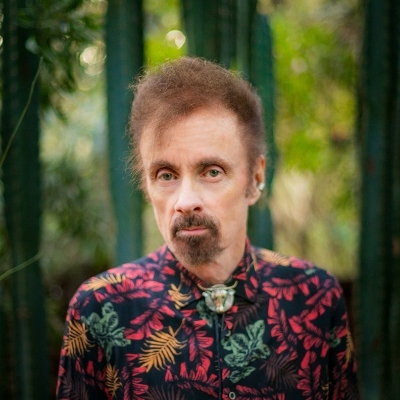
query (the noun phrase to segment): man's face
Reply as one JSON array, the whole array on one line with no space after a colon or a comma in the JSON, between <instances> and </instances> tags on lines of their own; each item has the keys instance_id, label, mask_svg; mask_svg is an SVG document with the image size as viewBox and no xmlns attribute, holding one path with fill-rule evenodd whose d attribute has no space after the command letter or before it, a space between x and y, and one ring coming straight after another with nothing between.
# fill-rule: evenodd
<instances>
[{"instance_id":1,"label":"man's face","mask_svg":"<svg viewBox=\"0 0 400 400\"><path fill-rule=\"evenodd\" d=\"M183 264L197 266L214 261L223 253L231 251L243 253L245 238L248 206L255 203L259 196L258 190L247 190L249 186L255 188L257 181L263 180L264 158L258 159L254 176L249 176L246 150L242 143L240 127L234 114L223 108L204 108L180 119L163 132L157 140L154 128L149 127L144 130L140 144L140 153L143 162L144 184L149 199L153 207L158 226L167 244L174 254Z\"/></svg>"}]
</instances>

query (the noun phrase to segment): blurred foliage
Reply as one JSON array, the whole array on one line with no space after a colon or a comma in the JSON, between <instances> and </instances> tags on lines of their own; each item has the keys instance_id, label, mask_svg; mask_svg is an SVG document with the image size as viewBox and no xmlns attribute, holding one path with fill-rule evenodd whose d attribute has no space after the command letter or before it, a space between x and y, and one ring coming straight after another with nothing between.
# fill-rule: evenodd
<instances>
[{"instance_id":1,"label":"blurred foliage","mask_svg":"<svg viewBox=\"0 0 400 400\"><path fill-rule=\"evenodd\" d=\"M330 270L343 279L355 278L358 231L358 202L359 176L355 136L355 100L358 55L360 48L360 32L361 18L358 0L340 1L307 0L302 2L262 2L262 6L271 11L271 21L275 44L275 66L277 94L276 141L280 155L280 161L273 191L273 202L272 209L274 218L276 247L278 251L307 258Z\"/></svg>"},{"instance_id":2,"label":"blurred foliage","mask_svg":"<svg viewBox=\"0 0 400 400\"><path fill-rule=\"evenodd\" d=\"M106 158L105 106L100 76L86 78L95 85L88 89L65 97L63 106L68 116L68 125L61 124L54 111L47 112L43 120L44 134L42 140L42 154L44 165L44 203L43 266L54 274L67 271L72 267L88 264L103 266L110 263L112 256L114 230L108 195L107 163ZM89 83L82 83L82 87L90 87Z\"/></svg>"},{"instance_id":3,"label":"blurred foliage","mask_svg":"<svg viewBox=\"0 0 400 400\"><path fill-rule=\"evenodd\" d=\"M101 35L102 19L106 6L105 0L42 0L33 3L19 12L18 19L21 26L32 29L34 33L27 41L26 46L31 52L43 57L44 63L41 73L41 103L43 109L51 107L57 111L60 116L64 116L62 109L63 100L62 93L72 93L77 87L77 78L82 71L79 59L85 47Z\"/></svg>"},{"instance_id":4,"label":"blurred foliage","mask_svg":"<svg viewBox=\"0 0 400 400\"><path fill-rule=\"evenodd\" d=\"M167 60L177 58L185 54L187 45L185 36L182 33L182 21L180 13L180 0L144 0L144 9L146 21L145 36L145 59L147 65L157 65Z\"/></svg>"},{"instance_id":5,"label":"blurred foliage","mask_svg":"<svg viewBox=\"0 0 400 400\"><path fill-rule=\"evenodd\" d=\"M113 254L115 243L115 229L109 196L106 142L106 123L105 98L101 65L96 66L97 75L87 74L78 80L80 90L74 94L64 95L63 109L68 119L67 125L61 121L54 110L45 111L42 119L43 133L41 144L43 164L43 229L41 251L43 255L41 261L45 281L49 327L53 394L58 366L59 352L66 310L70 299L80 284L89 277L111 267L113 263ZM92 73L91 65L84 66Z\"/></svg>"}]
</instances>

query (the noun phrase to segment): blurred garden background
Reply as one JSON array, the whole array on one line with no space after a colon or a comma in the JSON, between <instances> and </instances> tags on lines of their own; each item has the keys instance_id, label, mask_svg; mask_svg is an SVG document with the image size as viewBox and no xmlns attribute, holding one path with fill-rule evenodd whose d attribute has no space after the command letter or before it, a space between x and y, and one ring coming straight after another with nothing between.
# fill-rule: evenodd
<instances>
[{"instance_id":1,"label":"blurred garden background","mask_svg":"<svg viewBox=\"0 0 400 400\"><path fill-rule=\"evenodd\" d=\"M151 210L138 193L129 170L126 129L131 94L128 88L139 72L168 60L189 54L212 59L242 73L259 89L265 108L268 151L268 193L250 216L250 236L276 251L308 259L336 275L345 289L361 368L361 383L364 399L393 399L400 395L400 312L400 19L400 6L396 0L202 0L10 0L1 2L1 101L0 262L0 399L45 399L54 397L58 360L66 310L71 297L82 281L106 269L141 256L162 244Z\"/></svg>"}]
</instances>

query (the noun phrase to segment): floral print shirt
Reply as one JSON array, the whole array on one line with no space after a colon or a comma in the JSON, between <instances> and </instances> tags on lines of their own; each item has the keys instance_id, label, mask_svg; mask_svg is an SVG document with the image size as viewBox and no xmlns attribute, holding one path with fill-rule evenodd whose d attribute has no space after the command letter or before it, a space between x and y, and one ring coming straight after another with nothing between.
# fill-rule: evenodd
<instances>
[{"instance_id":1,"label":"floral print shirt","mask_svg":"<svg viewBox=\"0 0 400 400\"><path fill-rule=\"evenodd\" d=\"M83 283L70 302L62 348L57 391L57 400L73 399L168 400L225 399L236 400L358 399L354 353L341 288L332 276L308 262L297 258L281 256L268 250L252 247L247 241L245 254L227 285L236 282L234 304L226 313L218 314L208 309L198 284L207 286L184 268L165 245L158 250L141 259L104 272Z\"/></svg>"}]
</instances>

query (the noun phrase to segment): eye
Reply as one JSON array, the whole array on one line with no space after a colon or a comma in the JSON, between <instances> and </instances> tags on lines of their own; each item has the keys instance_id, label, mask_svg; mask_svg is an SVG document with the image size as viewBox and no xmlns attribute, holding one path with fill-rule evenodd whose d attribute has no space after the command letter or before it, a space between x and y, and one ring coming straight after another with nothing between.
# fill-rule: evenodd
<instances>
[{"instance_id":1,"label":"eye","mask_svg":"<svg viewBox=\"0 0 400 400\"><path fill-rule=\"evenodd\" d=\"M165 181L168 181L173 180L174 176L172 173L168 172L163 172L165 173L162 173L158 175L158 179Z\"/></svg>"},{"instance_id":2,"label":"eye","mask_svg":"<svg viewBox=\"0 0 400 400\"><path fill-rule=\"evenodd\" d=\"M221 171L217 169L211 169L207 171L206 174L207 175L210 177L214 178L220 175L221 173Z\"/></svg>"}]
</instances>

